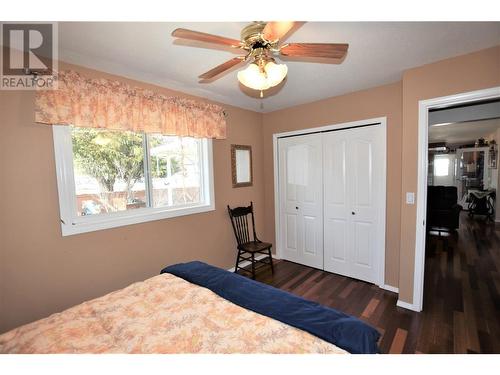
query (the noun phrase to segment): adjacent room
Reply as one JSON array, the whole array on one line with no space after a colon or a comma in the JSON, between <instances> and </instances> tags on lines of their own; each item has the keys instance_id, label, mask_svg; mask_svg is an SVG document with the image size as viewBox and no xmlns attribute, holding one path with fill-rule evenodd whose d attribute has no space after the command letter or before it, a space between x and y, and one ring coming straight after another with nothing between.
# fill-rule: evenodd
<instances>
[{"instance_id":1,"label":"adjacent room","mask_svg":"<svg viewBox=\"0 0 500 375\"><path fill-rule=\"evenodd\" d=\"M483 102L471 102L456 106L441 108L429 112L427 199L424 299L425 310L441 315L444 322L457 330L463 329L466 321L473 324L465 339L460 341L457 334L453 342L448 342L449 347L469 352L481 352L480 339L484 345L496 345L498 315L495 307L498 303L498 295L496 291L496 271L499 267L497 253L499 238L495 223L499 218L500 211L497 205L496 194L498 186L498 142L500 134L500 103L496 100Z\"/></svg>"},{"instance_id":2,"label":"adjacent room","mask_svg":"<svg viewBox=\"0 0 500 375\"><path fill-rule=\"evenodd\" d=\"M190 354L439 354L500 353L500 203L497 197L500 132L500 22L32 22L2 22L1 118L0 353L75 354L111 353Z\"/></svg>"}]
</instances>

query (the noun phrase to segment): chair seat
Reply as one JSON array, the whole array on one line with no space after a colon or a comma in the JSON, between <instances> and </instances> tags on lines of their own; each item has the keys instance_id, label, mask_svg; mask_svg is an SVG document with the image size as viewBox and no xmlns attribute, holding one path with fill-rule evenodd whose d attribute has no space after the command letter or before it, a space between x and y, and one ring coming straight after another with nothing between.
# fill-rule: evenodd
<instances>
[{"instance_id":1,"label":"chair seat","mask_svg":"<svg viewBox=\"0 0 500 375\"><path fill-rule=\"evenodd\" d=\"M249 243L242 244L238 246L238 250L239 249L246 252L252 253L261 251L269 249L272 245L271 243L261 242L247 242Z\"/></svg>"}]
</instances>

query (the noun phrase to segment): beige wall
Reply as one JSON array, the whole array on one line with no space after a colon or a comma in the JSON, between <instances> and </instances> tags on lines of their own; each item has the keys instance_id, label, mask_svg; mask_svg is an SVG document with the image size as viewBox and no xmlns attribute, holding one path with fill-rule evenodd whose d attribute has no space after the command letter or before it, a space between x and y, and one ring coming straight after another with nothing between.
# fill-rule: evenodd
<instances>
[{"instance_id":1,"label":"beige wall","mask_svg":"<svg viewBox=\"0 0 500 375\"><path fill-rule=\"evenodd\" d=\"M265 240L275 242L274 191L274 183L272 134L333 124L386 116L387 120L387 204L385 280L386 284L398 287L399 271L400 223L401 163L401 111L402 93L401 81L392 84L319 101L265 114L263 120L264 169L265 211Z\"/></svg>"},{"instance_id":2,"label":"beige wall","mask_svg":"<svg viewBox=\"0 0 500 375\"><path fill-rule=\"evenodd\" d=\"M418 128L418 102L422 100L487 88L500 86L500 46L448 59L406 71L403 75L403 149L402 172L402 192L417 192L417 150ZM401 211L401 241L400 260L399 299L412 304L413 298L413 283L415 248L416 214L416 205L407 205L402 202Z\"/></svg>"},{"instance_id":3,"label":"beige wall","mask_svg":"<svg viewBox=\"0 0 500 375\"><path fill-rule=\"evenodd\" d=\"M225 206L254 202L259 230L263 231L264 212L263 177L262 171L263 159L261 114L224 105L228 114L228 139L214 141L214 162L216 210L212 212L157 221L66 237L61 236L51 127L34 123L34 93L28 92L0 91L0 308L0 332L42 317L157 274L165 266L172 263L198 259L226 268L233 267L235 242ZM250 144L253 148L254 186L234 189L231 184L230 143ZM110 76L105 74L74 67L89 76ZM166 94L184 95L158 87L154 88ZM123 79L137 86L154 87Z\"/></svg>"}]
</instances>

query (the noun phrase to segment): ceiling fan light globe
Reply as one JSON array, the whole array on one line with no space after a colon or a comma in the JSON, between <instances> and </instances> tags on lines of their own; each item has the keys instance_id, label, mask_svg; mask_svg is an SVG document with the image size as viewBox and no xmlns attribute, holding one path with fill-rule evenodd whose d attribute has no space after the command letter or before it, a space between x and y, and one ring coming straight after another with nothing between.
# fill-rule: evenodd
<instances>
[{"instance_id":1,"label":"ceiling fan light globe","mask_svg":"<svg viewBox=\"0 0 500 375\"><path fill-rule=\"evenodd\" d=\"M271 87L268 82L265 75L261 71L259 67L255 63L251 63L247 68L243 70L238 72L237 76L240 83L241 83L245 86L255 90L265 90Z\"/></svg>"},{"instance_id":2,"label":"ceiling fan light globe","mask_svg":"<svg viewBox=\"0 0 500 375\"><path fill-rule=\"evenodd\" d=\"M286 76L287 74L287 66L284 64L276 64L275 62L271 61L266 64L265 69L264 67L267 77L267 81L271 88L281 83Z\"/></svg>"}]
</instances>

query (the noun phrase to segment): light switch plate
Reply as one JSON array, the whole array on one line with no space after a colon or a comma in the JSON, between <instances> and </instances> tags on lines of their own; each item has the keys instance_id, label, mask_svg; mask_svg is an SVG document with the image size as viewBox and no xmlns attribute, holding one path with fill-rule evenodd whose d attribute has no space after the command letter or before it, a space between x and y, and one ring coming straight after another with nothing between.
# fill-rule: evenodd
<instances>
[{"instance_id":1,"label":"light switch plate","mask_svg":"<svg viewBox=\"0 0 500 375\"><path fill-rule=\"evenodd\" d=\"M413 192L407 192L406 195L406 204L411 204L411 205L415 204L415 193Z\"/></svg>"}]
</instances>

